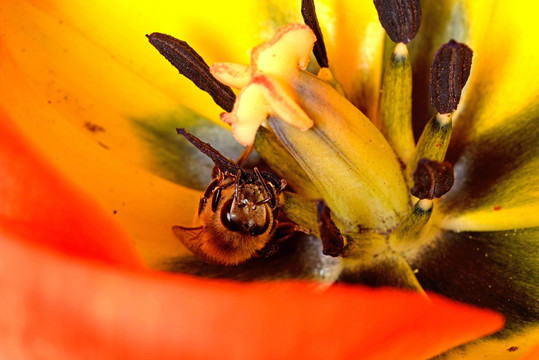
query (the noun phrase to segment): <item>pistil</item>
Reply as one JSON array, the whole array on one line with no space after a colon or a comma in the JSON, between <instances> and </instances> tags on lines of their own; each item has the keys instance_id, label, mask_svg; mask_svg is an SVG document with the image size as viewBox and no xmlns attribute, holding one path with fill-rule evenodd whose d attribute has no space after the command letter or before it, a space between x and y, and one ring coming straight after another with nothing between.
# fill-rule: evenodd
<instances>
[{"instance_id":1,"label":"pistil","mask_svg":"<svg viewBox=\"0 0 539 360\"><path fill-rule=\"evenodd\" d=\"M231 126L235 138L243 145L251 145L254 141L257 130L266 120L270 116L275 116L304 131L313 126L313 121L297 103L297 95L291 84L300 72L306 68L316 37L308 26L298 24L290 24L281 28L276 34L273 39L254 48L251 54L251 65L220 63L212 65L210 71L217 79L226 84L241 89L232 111L221 115L221 119Z\"/></svg>"}]
</instances>

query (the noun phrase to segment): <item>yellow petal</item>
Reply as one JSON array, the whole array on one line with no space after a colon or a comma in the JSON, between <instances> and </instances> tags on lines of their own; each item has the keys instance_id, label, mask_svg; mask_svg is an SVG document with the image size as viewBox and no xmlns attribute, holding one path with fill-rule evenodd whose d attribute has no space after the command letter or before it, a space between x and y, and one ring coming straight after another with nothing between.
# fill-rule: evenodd
<instances>
[{"instance_id":1,"label":"yellow petal","mask_svg":"<svg viewBox=\"0 0 539 360\"><path fill-rule=\"evenodd\" d=\"M46 100L33 93L27 87L23 89L34 99L36 107L28 106L23 97L18 101L11 102L14 106L27 108L23 114L19 112L11 112L11 116L18 120L23 116L25 125L34 130L26 134L34 144L58 170L78 187L98 202L100 206L117 219L127 231L148 266L155 266L172 254L181 254L187 252L172 235L171 226L175 224L190 224L196 209L199 193L173 184L134 167L110 155L108 150L99 146L86 136L68 125L67 120L56 112L46 108Z\"/></svg>"},{"instance_id":2,"label":"yellow petal","mask_svg":"<svg viewBox=\"0 0 539 360\"><path fill-rule=\"evenodd\" d=\"M539 129L536 124L539 113L539 104L522 109L516 116L510 116L496 126L494 126L464 143L454 142L449 155L455 157L455 183L452 189L440 202L440 209L443 215L440 225L444 228L458 231L471 230L481 231L492 230L505 230L539 226L539 143Z\"/></svg>"},{"instance_id":3,"label":"yellow petal","mask_svg":"<svg viewBox=\"0 0 539 360\"><path fill-rule=\"evenodd\" d=\"M539 79L535 76L530 76L530 71L536 68L539 61L539 49L536 44L539 33L536 24L536 15L539 11L539 2L516 2L498 1L486 6L481 2L469 1L470 39L468 44L474 51L474 56L469 84L462 100L461 115L457 115L455 122L466 132L458 134L465 137L479 135L501 124L511 115L535 101L539 92ZM460 126L459 121L465 123Z\"/></svg>"},{"instance_id":4,"label":"yellow petal","mask_svg":"<svg viewBox=\"0 0 539 360\"><path fill-rule=\"evenodd\" d=\"M526 72L535 68L539 58L539 49L536 45L538 31L535 25L535 15L539 10L539 4L532 2L480 1L442 0L444 1L422 3L423 18L417 37L409 44L414 79L413 116L417 134L433 112L429 102L428 87L429 69L433 54L440 45L451 38L467 44L474 52L471 74L463 93L460 105L455 116L455 124L459 137L474 136L496 125L530 103L539 94L539 80L534 76L525 76Z\"/></svg>"},{"instance_id":5,"label":"yellow petal","mask_svg":"<svg viewBox=\"0 0 539 360\"><path fill-rule=\"evenodd\" d=\"M354 104L368 117L375 122L377 110L382 71L384 31L379 22L377 13L372 1L359 2L350 0L326 0L316 4L317 13L324 36L324 40L327 48L330 68L348 98Z\"/></svg>"},{"instance_id":6,"label":"yellow petal","mask_svg":"<svg viewBox=\"0 0 539 360\"><path fill-rule=\"evenodd\" d=\"M139 55L122 53L125 48L129 48L130 42L148 45L139 29L137 37L131 36L113 51L108 52L109 42L99 43L93 28L79 28L84 19L78 22L82 15L77 13L72 14L60 4L52 8L35 6L26 2L3 2L0 14L2 25L6 32L2 39L3 68L6 74L1 91L6 92L5 103L9 105L11 97L26 99L25 103L32 102L30 95L23 92L16 94L10 90L25 80L45 101L44 106L51 108L63 115L68 124L111 150L114 154L127 162L147 168L152 166L147 144L139 135L133 124L134 118L154 117L159 114L181 111L176 95L185 99L186 103L198 103L196 99L189 97L189 93L200 93L200 91L190 91L187 87L182 90L181 81L174 85L178 92L158 83L159 72L153 73L146 66L160 68L161 59L155 53L142 51ZM219 109L207 98L208 110L218 115ZM122 40L124 28L116 34L115 44ZM164 79L180 78L175 71L171 71ZM111 20L95 14L94 8L93 15L104 21L103 26ZM12 66L16 67L17 76L9 70ZM118 25L109 27L108 31L118 30ZM40 122L39 117L28 120Z\"/></svg>"},{"instance_id":7,"label":"yellow petal","mask_svg":"<svg viewBox=\"0 0 539 360\"><path fill-rule=\"evenodd\" d=\"M147 41L145 34L155 31L162 31L186 40L209 62L226 59L248 62L249 56L248 50L279 25L260 21L279 17L283 23L290 21L284 14L288 11L283 2L279 4L234 2L192 3L165 1L132 4L120 1L97 1L90 3L58 0L52 5L42 2L3 2L0 6L0 19L3 30L2 40L8 53L25 77L29 78L40 93L46 94L50 104L64 114L71 125L88 134L87 124L94 129L106 129L92 133L93 138L109 147L114 154L133 164L155 171L156 158L149 147L146 134L132 121L142 119L159 127L172 118L183 121L186 117L197 118L224 126L219 118L221 110L210 97L180 75ZM293 20L299 20L299 9ZM5 83L7 92L11 85Z\"/></svg>"},{"instance_id":8,"label":"yellow petal","mask_svg":"<svg viewBox=\"0 0 539 360\"><path fill-rule=\"evenodd\" d=\"M472 360L495 359L500 360L532 360L537 358L539 346L537 340L539 337L539 326L529 328L526 332L518 334L505 338L501 338L492 336L478 340L444 353L442 358L445 360L463 360L461 359Z\"/></svg>"},{"instance_id":9,"label":"yellow petal","mask_svg":"<svg viewBox=\"0 0 539 360\"><path fill-rule=\"evenodd\" d=\"M199 193L172 184L132 165L111 154L108 143L95 141L92 131L84 125L87 120L99 126L104 116L108 116L113 124L126 121L121 112L111 111L111 107L117 109L113 99L107 98L103 87L96 84L110 69L112 62L105 60L110 57L93 46L95 53L85 53L86 48L77 46L76 38L87 44L78 34L61 32L56 18L21 1L15 5L9 3L9 12L4 12L6 3L2 3L2 21L10 23L9 36L2 36L0 44L1 61L0 72L3 82L0 88L0 105L21 131L44 155L65 176L93 198L108 212L115 215L134 241L141 254L150 266L160 263L164 256L186 252L171 233L170 226L180 223L190 223L198 201ZM110 78L127 81L118 85L117 91L125 95L125 103L121 105L123 111L144 97L131 87L145 82L116 65ZM122 137L126 137L125 149L118 150L120 154L125 151L129 157L137 157L141 152L136 144L129 142L129 130L126 122L110 135L106 130L108 138L117 140L116 144L123 144ZM62 48L75 53L74 58L87 66L80 68L77 63L61 62L62 58L49 57L51 48L60 52ZM47 31L55 28L55 34L70 44L52 41ZM91 79L90 73L97 77L89 83L80 79ZM102 60L89 66L90 60ZM129 94L136 94L135 99L130 99ZM78 70L80 77L73 76ZM37 30L32 35L30 29Z\"/></svg>"}]
</instances>

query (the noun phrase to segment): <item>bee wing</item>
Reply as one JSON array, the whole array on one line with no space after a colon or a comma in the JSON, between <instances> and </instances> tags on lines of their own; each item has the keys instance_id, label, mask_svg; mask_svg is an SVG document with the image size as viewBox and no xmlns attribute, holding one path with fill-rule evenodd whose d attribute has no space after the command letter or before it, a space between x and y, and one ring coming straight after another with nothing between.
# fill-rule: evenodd
<instances>
[{"instance_id":1,"label":"bee wing","mask_svg":"<svg viewBox=\"0 0 539 360\"><path fill-rule=\"evenodd\" d=\"M192 252L199 257L205 260L210 261L203 251L201 250L201 246L204 240L204 229L202 226L189 228L190 227L174 226L173 225L172 230L174 234L182 243L185 246Z\"/></svg>"}]
</instances>

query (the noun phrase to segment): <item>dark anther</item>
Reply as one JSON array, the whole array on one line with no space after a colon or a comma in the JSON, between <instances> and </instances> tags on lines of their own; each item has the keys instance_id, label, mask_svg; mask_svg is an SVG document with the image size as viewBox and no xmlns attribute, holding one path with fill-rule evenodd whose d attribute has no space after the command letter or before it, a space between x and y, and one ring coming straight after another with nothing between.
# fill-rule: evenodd
<instances>
[{"instance_id":1,"label":"dark anther","mask_svg":"<svg viewBox=\"0 0 539 360\"><path fill-rule=\"evenodd\" d=\"M419 0L374 0L374 4L377 10L380 22L393 42L397 43L401 42L407 44L416 34L420 26L421 20L421 8Z\"/></svg>"},{"instance_id":2,"label":"dark anther","mask_svg":"<svg viewBox=\"0 0 539 360\"><path fill-rule=\"evenodd\" d=\"M323 254L335 257L342 255L344 248L344 240L340 231L331 218L331 212L324 200L319 200L317 203L317 220L321 239L323 247Z\"/></svg>"},{"instance_id":3,"label":"dark anther","mask_svg":"<svg viewBox=\"0 0 539 360\"><path fill-rule=\"evenodd\" d=\"M182 128L176 128L177 133L183 136L203 153L209 157L220 170L224 173L236 174L240 169L238 165L225 157L219 152L215 149L209 144L202 141Z\"/></svg>"},{"instance_id":4,"label":"dark anther","mask_svg":"<svg viewBox=\"0 0 539 360\"><path fill-rule=\"evenodd\" d=\"M322 34L316 14L314 0L302 0L302 6L301 10L302 14L305 24L311 28L315 35L317 40L314 45L313 52L318 63L322 67L328 67L328 61L327 54Z\"/></svg>"},{"instance_id":5,"label":"dark anther","mask_svg":"<svg viewBox=\"0 0 539 360\"><path fill-rule=\"evenodd\" d=\"M214 99L215 103L228 112L232 111L235 100L235 95L231 88L219 82L210 72L209 67L198 53L185 42L166 34L158 33L153 33L147 36L150 42L172 65L178 69L180 73L192 81L198 87L209 94Z\"/></svg>"},{"instance_id":6,"label":"dark anther","mask_svg":"<svg viewBox=\"0 0 539 360\"><path fill-rule=\"evenodd\" d=\"M413 174L414 186L410 191L412 195L420 199L430 199L439 198L449 191L453 185L454 181L454 176L453 167L450 162L444 161L443 163L428 159L422 158L418 163L416 168Z\"/></svg>"},{"instance_id":7,"label":"dark anther","mask_svg":"<svg viewBox=\"0 0 539 360\"><path fill-rule=\"evenodd\" d=\"M430 81L430 95L432 104L440 114L446 114L456 110L460 100L461 92L469 76L471 67L473 52L469 47L464 44L451 40L449 42L441 46L435 54L431 68Z\"/></svg>"}]
</instances>

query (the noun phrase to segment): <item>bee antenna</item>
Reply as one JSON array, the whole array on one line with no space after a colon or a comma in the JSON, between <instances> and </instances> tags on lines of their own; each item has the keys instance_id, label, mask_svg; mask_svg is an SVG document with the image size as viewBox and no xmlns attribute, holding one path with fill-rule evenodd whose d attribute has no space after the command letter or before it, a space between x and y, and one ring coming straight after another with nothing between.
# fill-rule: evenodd
<instances>
[{"instance_id":1,"label":"bee antenna","mask_svg":"<svg viewBox=\"0 0 539 360\"><path fill-rule=\"evenodd\" d=\"M203 153L209 157L214 163L222 172L236 173L241 169L237 164L223 156L223 155L209 144L202 141L182 128L176 128L177 133L183 136Z\"/></svg>"}]
</instances>

